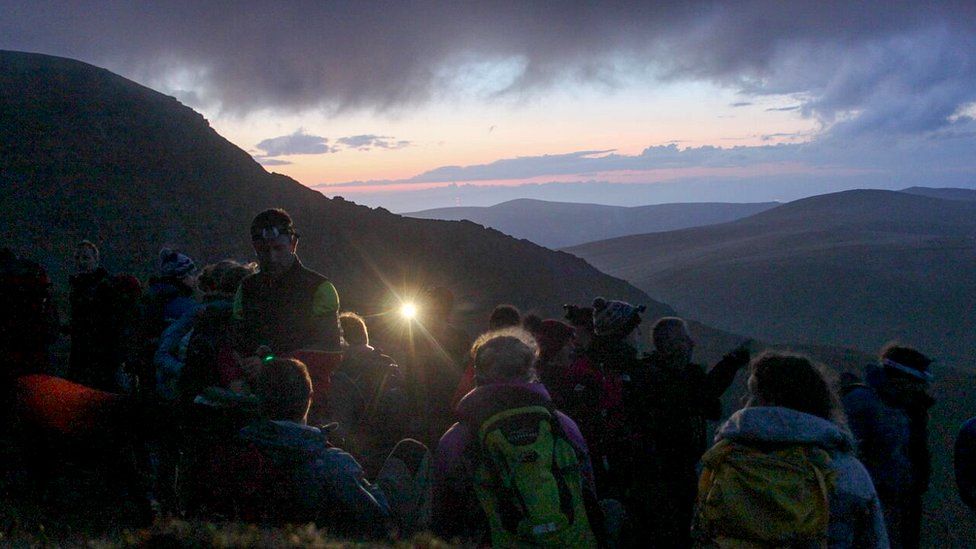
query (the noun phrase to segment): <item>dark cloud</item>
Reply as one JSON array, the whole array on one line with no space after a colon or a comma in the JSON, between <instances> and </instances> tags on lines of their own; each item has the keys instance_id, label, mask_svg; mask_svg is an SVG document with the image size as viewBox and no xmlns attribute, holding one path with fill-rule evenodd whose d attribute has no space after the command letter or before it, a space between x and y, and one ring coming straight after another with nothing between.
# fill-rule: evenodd
<instances>
[{"instance_id":1,"label":"dark cloud","mask_svg":"<svg viewBox=\"0 0 976 549\"><path fill-rule=\"evenodd\" d=\"M793 106L782 107L766 108L765 111L768 112L786 112L798 110L802 107L799 105L795 105Z\"/></svg>"},{"instance_id":2,"label":"dark cloud","mask_svg":"<svg viewBox=\"0 0 976 549\"><path fill-rule=\"evenodd\" d=\"M389 149L398 149L410 146L411 142L407 140L398 140L389 136L382 136L369 134L343 137L336 140L337 145L343 146L350 149L365 150L370 150L374 148Z\"/></svg>"},{"instance_id":3,"label":"dark cloud","mask_svg":"<svg viewBox=\"0 0 976 549\"><path fill-rule=\"evenodd\" d=\"M266 139L258 143L256 147L264 152L264 155L269 157L291 155L320 154L334 152L334 149L327 144L328 138L306 134L303 129L298 129L293 134Z\"/></svg>"},{"instance_id":4,"label":"dark cloud","mask_svg":"<svg viewBox=\"0 0 976 549\"><path fill-rule=\"evenodd\" d=\"M743 101L739 101L741 102L735 102L730 104L729 106L735 108L749 106L753 105L753 102Z\"/></svg>"},{"instance_id":5,"label":"dark cloud","mask_svg":"<svg viewBox=\"0 0 976 549\"><path fill-rule=\"evenodd\" d=\"M817 118L832 134L914 134L942 129L960 106L976 100L976 4L969 0L928 4L922 9L913 2L780 2L769 0L730 2L579 3L570 7L561 2L427 2L351 3L242 1L230 3L185 1L89 3L6 0L0 18L0 47L75 57L104 66L163 90L194 89L200 102L218 104L223 111L245 113L267 108L283 110L360 108L386 110L448 97L459 74L484 75L483 63L506 63L511 75L488 83L483 97L521 96L555 85L580 82L605 87L641 78L710 81L751 97L786 93L800 98L802 115Z\"/></svg>"}]
</instances>

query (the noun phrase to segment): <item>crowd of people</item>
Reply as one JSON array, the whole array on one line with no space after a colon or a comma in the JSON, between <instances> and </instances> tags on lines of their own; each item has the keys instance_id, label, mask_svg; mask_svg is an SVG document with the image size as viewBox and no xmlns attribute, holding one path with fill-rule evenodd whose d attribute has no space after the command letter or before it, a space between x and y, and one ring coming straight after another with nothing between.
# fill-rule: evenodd
<instances>
[{"instance_id":1,"label":"crowd of people","mask_svg":"<svg viewBox=\"0 0 976 549\"><path fill-rule=\"evenodd\" d=\"M837 379L827 368L802 356L768 351L753 357L753 342L745 341L708 369L692 360L695 342L681 317L657 318L651 328L652 352L637 352L644 307L601 297L581 305L564 305L564 318L541 319L504 303L491 311L486 331L473 341L450 321L454 294L442 287L427 291L409 355L397 360L370 344L370 318L341 309L337 289L327 278L305 267L297 256L299 235L288 213L275 208L256 215L249 230L257 265L225 260L199 269L189 256L172 248L159 251L158 274L144 286L132 276L111 274L100 266L99 248L88 240L78 243L70 286L70 322L60 326L44 269L5 250L0 258L7 315L0 337L11 363L2 405L24 421L51 416L24 411L57 400L69 425L73 402L129 400L152 416L151 428L129 433L135 489L152 513L279 524L313 522L343 537L388 539L428 530L448 540L496 546L829 547L919 547L923 497L929 485L928 415L931 360L914 348L890 343L861 379L849 373ZM956 474L963 502L976 507L976 418L963 425L956 446ZM742 369L749 400L708 437L709 424L723 418L723 398ZM59 380L50 374L45 350L60 334L71 335L70 356Z\"/></svg>"}]
</instances>

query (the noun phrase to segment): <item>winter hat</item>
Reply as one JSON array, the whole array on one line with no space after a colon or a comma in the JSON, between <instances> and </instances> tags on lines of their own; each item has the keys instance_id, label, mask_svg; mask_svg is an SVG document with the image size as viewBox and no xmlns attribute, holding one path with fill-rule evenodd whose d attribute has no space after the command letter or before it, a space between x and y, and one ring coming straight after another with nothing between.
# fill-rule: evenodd
<instances>
[{"instance_id":1,"label":"winter hat","mask_svg":"<svg viewBox=\"0 0 976 549\"><path fill-rule=\"evenodd\" d=\"M194 273L196 269L195 263L190 257L175 250L167 248L163 248L159 253L160 274L164 277L180 278Z\"/></svg>"},{"instance_id":2,"label":"winter hat","mask_svg":"<svg viewBox=\"0 0 976 549\"><path fill-rule=\"evenodd\" d=\"M895 372L928 382L935 378L928 369L932 361L930 358L913 348L892 343L886 346L882 351L880 359L881 364L886 371Z\"/></svg>"},{"instance_id":3,"label":"winter hat","mask_svg":"<svg viewBox=\"0 0 976 549\"><path fill-rule=\"evenodd\" d=\"M545 364L550 360L567 344L571 342L575 334L575 330L568 324L559 320L551 319L541 321L538 332L534 333L540 349L540 363Z\"/></svg>"},{"instance_id":4,"label":"winter hat","mask_svg":"<svg viewBox=\"0 0 976 549\"><path fill-rule=\"evenodd\" d=\"M646 309L644 305L636 306L626 302L613 300L609 302L600 296L593 300L594 320L594 332L598 335L614 335L627 336L641 321L640 316Z\"/></svg>"}]
</instances>

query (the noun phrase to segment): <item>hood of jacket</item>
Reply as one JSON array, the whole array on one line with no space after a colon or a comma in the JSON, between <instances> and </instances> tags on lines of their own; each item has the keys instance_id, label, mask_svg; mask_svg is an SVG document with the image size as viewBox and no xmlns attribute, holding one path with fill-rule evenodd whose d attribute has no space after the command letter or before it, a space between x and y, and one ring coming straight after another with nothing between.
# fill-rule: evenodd
<instances>
[{"instance_id":1,"label":"hood of jacket","mask_svg":"<svg viewBox=\"0 0 976 549\"><path fill-rule=\"evenodd\" d=\"M715 436L716 441L723 439L741 443L806 444L818 446L828 451L850 452L854 445L852 435L844 428L832 422L813 415L782 407L747 407L733 414L726 423L721 426Z\"/></svg>"}]
</instances>

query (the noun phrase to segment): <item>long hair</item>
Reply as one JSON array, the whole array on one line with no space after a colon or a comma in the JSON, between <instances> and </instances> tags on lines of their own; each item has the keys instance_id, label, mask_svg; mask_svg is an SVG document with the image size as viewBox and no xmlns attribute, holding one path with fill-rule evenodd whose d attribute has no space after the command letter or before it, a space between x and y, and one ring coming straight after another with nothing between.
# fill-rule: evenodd
<instances>
[{"instance_id":1,"label":"long hair","mask_svg":"<svg viewBox=\"0 0 976 549\"><path fill-rule=\"evenodd\" d=\"M791 409L817 416L840 425L847 425L835 386L834 377L824 366L800 355L765 352L751 362L751 372L755 382L754 393L766 403Z\"/></svg>"}]
</instances>

